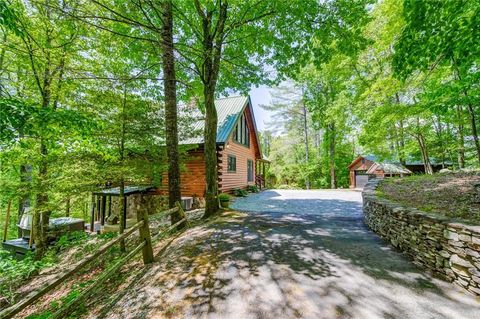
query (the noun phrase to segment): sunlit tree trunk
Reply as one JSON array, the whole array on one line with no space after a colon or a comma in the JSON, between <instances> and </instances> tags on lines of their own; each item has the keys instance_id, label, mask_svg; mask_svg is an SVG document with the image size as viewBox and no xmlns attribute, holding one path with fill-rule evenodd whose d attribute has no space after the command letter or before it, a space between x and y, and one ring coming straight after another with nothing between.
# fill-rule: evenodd
<instances>
[{"instance_id":1,"label":"sunlit tree trunk","mask_svg":"<svg viewBox=\"0 0 480 319\"><path fill-rule=\"evenodd\" d=\"M336 140L335 131L335 124L333 123L329 123L327 129L328 133L329 151L329 161L330 181L330 185L331 189L336 189L337 187L337 183L335 167L335 144Z\"/></svg>"},{"instance_id":2,"label":"sunlit tree trunk","mask_svg":"<svg viewBox=\"0 0 480 319\"><path fill-rule=\"evenodd\" d=\"M203 62L200 74L203 86L203 91L206 115L204 134L204 147L206 175L206 191L205 195L206 203L204 218L207 218L217 213L219 209L218 194L218 171L216 139L217 124L218 120L215 105L215 92L220 68L220 64L222 56L222 49L225 33L225 24L227 17L227 2L220 2L218 7L213 9L209 8L204 11L199 1L195 0L194 4L198 15L202 23L202 31L203 41L202 46ZM212 24L212 18L214 11L211 10L218 10L218 18L215 24Z\"/></svg>"},{"instance_id":3,"label":"sunlit tree trunk","mask_svg":"<svg viewBox=\"0 0 480 319\"><path fill-rule=\"evenodd\" d=\"M305 154L305 160L308 170L309 160L309 153L308 136L307 115L307 110L305 105L304 96L304 90L302 87L302 104L303 118L304 134ZM308 173L308 171L306 175L305 185L307 190L310 189L310 183Z\"/></svg>"}]
</instances>

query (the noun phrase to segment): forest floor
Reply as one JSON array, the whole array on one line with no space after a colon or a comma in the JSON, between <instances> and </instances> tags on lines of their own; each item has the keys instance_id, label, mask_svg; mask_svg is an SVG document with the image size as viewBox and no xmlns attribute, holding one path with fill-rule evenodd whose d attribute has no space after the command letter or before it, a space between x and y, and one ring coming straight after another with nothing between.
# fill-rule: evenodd
<instances>
[{"instance_id":1,"label":"forest floor","mask_svg":"<svg viewBox=\"0 0 480 319\"><path fill-rule=\"evenodd\" d=\"M461 172L427 175L417 175L401 178L386 179L381 185L379 189L379 195L386 198L399 203L414 207L423 211L442 215L454 219L476 224L480 224L480 171Z\"/></svg>"},{"instance_id":2,"label":"forest floor","mask_svg":"<svg viewBox=\"0 0 480 319\"><path fill-rule=\"evenodd\" d=\"M39 261L35 261L30 257L18 261L12 258L8 252L2 250L0 256L0 310L10 306L32 292L43 286L102 245L114 238L115 233L107 233L99 235L90 235L85 232L75 232L63 237L54 245L49 248L44 258ZM64 282L33 305L26 308L15 318L41 319L48 318L53 312L71 299L76 297L84 288L89 286L102 272L123 256L117 244L83 270ZM108 296L129 284L129 279L133 279L135 274L144 269L140 253L102 288L102 292L97 301L93 300L95 306L108 304ZM152 235L169 226L169 217L150 221ZM194 224L203 214L203 210L187 211L187 216ZM135 235L126 240L127 251L131 250L137 243ZM85 312L91 305L87 303L78 306L78 313ZM157 242L157 248L168 243L169 237ZM72 314L72 318L78 318L78 314Z\"/></svg>"},{"instance_id":3,"label":"forest floor","mask_svg":"<svg viewBox=\"0 0 480 319\"><path fill-rule=\"evenodd\" d=\"M414 266L408 259L384 242L364 225L360 193L353 191L323 191L273 190L237 199L232 207L238 211L225 212L219 217L195 226L156 246L156 262L145 267L128 266L121 272L129 274L119 286L106 289L104 294L87 305L86 318L322 318L465 318L479 318L480 301L452 284L433 278Z\"/></svg>"}]
</instances>

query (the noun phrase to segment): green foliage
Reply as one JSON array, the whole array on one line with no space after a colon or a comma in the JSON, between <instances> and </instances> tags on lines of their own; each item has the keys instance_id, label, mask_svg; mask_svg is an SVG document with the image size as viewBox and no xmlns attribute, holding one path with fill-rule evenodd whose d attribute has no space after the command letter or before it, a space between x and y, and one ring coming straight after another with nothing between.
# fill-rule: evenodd
<instances>
[{"instance_id":1,"label":"green foliage","mask_svg":"<svg viewBox=\"0 0 480 319\"><path fill-rule=\"evenodd\" d=\"M69 232L59 238L55 244L56 249L59 250L63 250L68 248L71 247L77 246L83 242L85 242L89 237L89 235L84 231L76 231L74 232Z\"/></svg>"},{"instance_id":2,"label":"green foliage","mask_svg":"<svg viewBox=\"0 0 480 319\"><path fill-rule=\"evenodd\" d=\"M222 202L226 202L230 201L230 195L225 193L222 193L218 195L218 199Z\"/></svg>"},{"instance_id":3,"label":"green foliage","mask_svg":"<svg viewBox=\"0 0 480 319\"><path fill-rule=\"evenodd\" d=\"M233 190L233 192L234 196L239 197L244 197L248 196L248 192L244 189L237 188Z\"/></svg>"},{"instance_id":4,"label":"green foliage","mask_svg":"<svg viewBox=\"0 0 480 319\"><path fill-rule=\"evenodd\" d=\"M257 185L248 185L247 187L247 191L253 193L258 193L260 191Z\"/></svg>"},{"instance_id":5,"label":"green foliage","mask_svg":"<svg viewBox=\"0 0 480 319\"><path fill-rule=\"evenodd\" d=\"M56 258L53 249L40 260L34 260L34 255L29 254L24 258L20 260L15 259L10 252L0 249L0 295L7 299L7 303L13 303L15 296L15 290L26 280L37 273L42 269L54 265Z\"/></svg>"}]
</instances>

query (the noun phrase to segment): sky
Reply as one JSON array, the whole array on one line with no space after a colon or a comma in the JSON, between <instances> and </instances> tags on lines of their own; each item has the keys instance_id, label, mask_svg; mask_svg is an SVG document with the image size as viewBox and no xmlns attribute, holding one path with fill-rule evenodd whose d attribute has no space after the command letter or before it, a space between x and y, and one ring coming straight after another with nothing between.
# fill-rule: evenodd
<instances>
[{"instance_id":1,"label":"sky","mask_svg":"<svg viewBox=\"0 0 480 319\"><path fill-rule=\"evenodd\" d=\"M257 128L260 132L266 129L266 123L270 122L272 117L273 113L265 110L260 107L260 105L270 104L271 100L271 94L272 88L265 86L261 86L257 88L252 88L249 93L251 100L254 112Z\"/></svg>"}]
</instances>

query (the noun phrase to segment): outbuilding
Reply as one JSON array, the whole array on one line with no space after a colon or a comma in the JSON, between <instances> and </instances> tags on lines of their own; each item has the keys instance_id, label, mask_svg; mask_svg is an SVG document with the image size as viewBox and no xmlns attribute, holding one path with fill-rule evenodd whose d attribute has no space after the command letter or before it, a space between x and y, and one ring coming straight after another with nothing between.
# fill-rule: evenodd
<instances>
[{"instance_id":1,"label":"outbuilding","mask_svg":"<svg viewBox=\"0 0 480 319\"><path fill-rule=\"evenodd\" d=\"M349 169L350 188L363 188L370 178L375 177L381 178L398 176L399 177L412 174L412 172L404 166L399 163L381 162L377 160L375 156L370 155L362 156L357 157L348 167Z\"/></svg>"}]
</instances>

